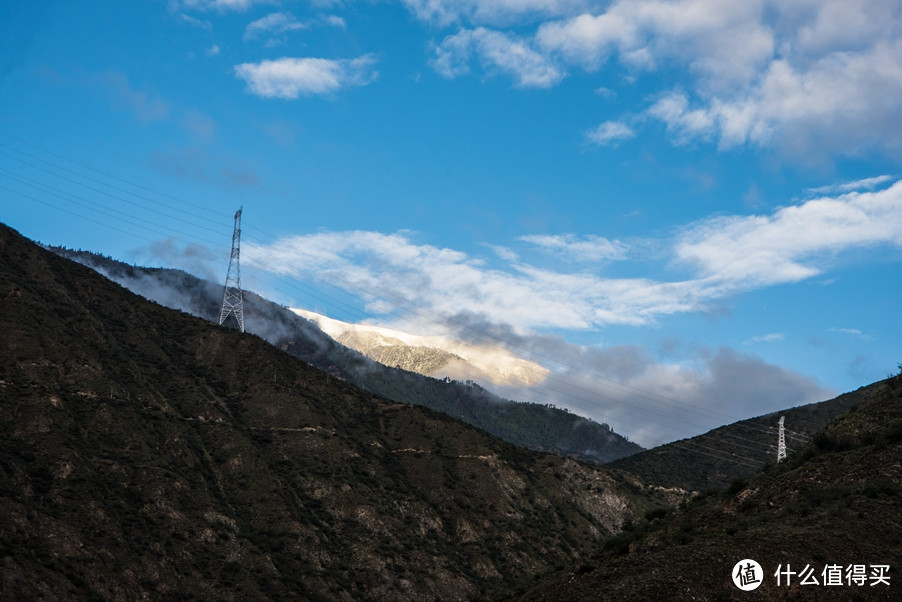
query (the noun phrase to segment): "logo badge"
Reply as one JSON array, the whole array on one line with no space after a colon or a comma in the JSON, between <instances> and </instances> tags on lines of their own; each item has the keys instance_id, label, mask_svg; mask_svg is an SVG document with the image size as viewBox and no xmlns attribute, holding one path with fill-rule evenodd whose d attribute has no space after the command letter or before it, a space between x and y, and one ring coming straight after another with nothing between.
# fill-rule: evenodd
<instances>
[{"instance_id":1,"label":"logo badge","mask_svg":"<svg viewBox=\"0 0 902 602\"><path fill-rule=\"evenodd\" d=\"M763 580L764 575L762 567L755 560L745 559L740 561L733 567L732 574L732 578L735 586L744 591L750 591L754 590L760 586Z\"/></svg>"}]
</instances>

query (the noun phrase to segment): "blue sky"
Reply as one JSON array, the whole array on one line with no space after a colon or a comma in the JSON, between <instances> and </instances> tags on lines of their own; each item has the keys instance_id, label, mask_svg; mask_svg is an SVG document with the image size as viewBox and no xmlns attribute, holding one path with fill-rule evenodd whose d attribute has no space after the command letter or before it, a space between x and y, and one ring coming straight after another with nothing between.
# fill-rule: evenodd
<instances>
[{"instance_id":1,"label":"blue sky","mask_svg":"<svg viewBox=\"0 0 902 602\"><path fill-rule=\"evenodd\" d=\"M233 212L244 205L244 284L288 305L305 307L347 321L364 320L494 342L550 365L559 378L533 390L508 391L519 398L551 402L610 424L645 445L689 435L728 421L830 396L887 376L902 359L898 310L902 228L902 6L893 1L569 0L412 0L397 2L210 0L52 2L3 2L0 16L0 219L36 241L92 250L137 263L181 267L220 281L225 275Z\"/></svg>"}]
</instances>

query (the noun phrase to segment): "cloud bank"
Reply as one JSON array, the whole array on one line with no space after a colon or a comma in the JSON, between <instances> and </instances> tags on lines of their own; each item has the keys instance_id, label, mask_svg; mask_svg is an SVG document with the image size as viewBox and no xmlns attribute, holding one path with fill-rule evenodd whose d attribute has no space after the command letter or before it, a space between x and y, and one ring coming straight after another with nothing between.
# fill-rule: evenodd
<instances>
[{"instance_id":1,"label":"cloud bank","mask_svg":"<svg viewBox=\"0 0 902 602\"><path fill-rule=\"evenodd\" d=\"M627 345L604 349L569 343L555 332L597 329L616 324L645 325L675 313L704 311L728 296L785 283L797 282L829 272L837 258L851 250L902 247L902 182L878 177L859 181L853 191L821 196L764 214L720 216L688 224L664 239L623 241L575 234L522 235L514 247L495 248L493 257L482 257L456 250L417 242L412 232L387 234L368 231L326 232L281 238L270 244L246 243L243 252L245 265L286 277L322 280L359 296L374 319L414 331L419 328L473 342L498 344L552 371L540 385L497 391L510 398L558 405L608 424L644 446L693 435L728 422L798 404L827 399L834 394L813 379L727 348L697 350L677 363L662 363L644 348ZM647 248L655 248L674 278L645 277L640 273ZM557 270L542 268L521 258L539 253L568 260ZM766 333L748 340L746 344L774 344L786 339L783 333ZM633 277L604 277L605 268L619 261L618 272L638 271ZM848 184L838 184L836 190L851 190ZM851 336L850 329L835 330Z\"/></svg>"},{"instance_id":2,"label":"cloud bank","mask_svg":"<svg viewBox=\"0 0 902 602\"><path fill-rule=\"evenodd\" d=\"M513 249L499 249L500 266L457 250L415 243L407 233L386 234L366 231L328 232L282 238L269 245L244 244L244 262L266 271L296 278L319 278L359 295L369 303L368 310L380 313L406 307L446 316L466 313L482 316L491 322L508 324L522 332L545 329L592 329L614 324L644 325L674 313L703 311L722 297L778 284L796 282L824 273L838 255L847 250L902 245L902 180L885 189L820 197L764 215L721 216L687 225L667 240L646 242L663 250L672 270L684 277L665 280L641 276L610 278L603 276L601 266L607 262L631 260L631 246L621 242L573 235L531 235L520 238L532 248L581 263L572 271L553 271L524 262Z\"/></svg>"},{"instance_id":3,"label":"cloud bank","mask_svg":"<svg viewBox=\"0 0 902 602\"><path fill-rule=\"evenodd\" d=\"M670 364L658 362L643 348L629 345L600 349L580 347L561 342L555 352L570 347L573 351L565 354L568 364L560 367L537 386L504 389L497 392L509 398L540 403L552 403L611 426L640 445L650 447L699 434L728 423L798 405L829 399L837 394L806 376L765 362L759 358L726 348L712 350L704 349L688 363ZM726 452L744 453L741 447ZM536 343L547 345L547 339Z\"/></svg>"},{"instance_id":4,"label":"cloud bank","mask_svg":"<svg viewBox=\"0 0 902 602\"><path fill-rule=\"evenodd\" d=\"M458 33L448 36L435 47L432 67L445 77L460 77L470 72L469 61L474 56L488 73L507 73L519 87L550 87L558 84L572 70L613 72L633 81L665 69L678 84L658 89L640 114L602 122L589 138L600 145L628 137L631 121L662 124L678 144L697 139L715 141L722 149L740 145L775 146L791 153L852 155L871 150L893 153L902 152L902 106L897 100L902 92L902 3L885 0L805 0L789 3L776 0L616 0L610 3L578 0L405 0L408 7L420 19L435 26L459 26Z\"/></svg>"}]
</instances>

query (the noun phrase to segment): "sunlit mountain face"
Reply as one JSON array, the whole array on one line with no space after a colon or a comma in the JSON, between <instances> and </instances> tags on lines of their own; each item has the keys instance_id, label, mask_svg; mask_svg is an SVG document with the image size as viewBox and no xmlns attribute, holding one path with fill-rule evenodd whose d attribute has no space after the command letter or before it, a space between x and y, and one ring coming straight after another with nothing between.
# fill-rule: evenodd
<instances>
[{"instance_id":1,"label":"sunlit mountain face","mask_svg":"<svg viewBox=\"0 0 902 602\"><path fill-rule=\"evenodd\" d=\"M396 366L428 376L474 381L487 386L495 385L508 386L529 386L541 383L549 373L548 369L534 362L519 357L507 350L497 346L471 344L440 335L422 335L366 323L356 324L336 320L317 313L297 308L291 308L295 313L314 322L325 332L338 341L388 366Z\"/></svg>"}]
</instances>

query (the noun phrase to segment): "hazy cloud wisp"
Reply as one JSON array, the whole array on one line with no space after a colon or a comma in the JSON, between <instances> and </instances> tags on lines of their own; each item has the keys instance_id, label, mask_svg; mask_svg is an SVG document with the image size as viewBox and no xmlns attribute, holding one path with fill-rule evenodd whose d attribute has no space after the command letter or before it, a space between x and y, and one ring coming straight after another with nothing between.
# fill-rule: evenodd
<instances>
[{"instance_id":1,"label":"hazy cloud wisp","mask_svg":"<svg viewBox=\"0 0 902 602\"><path fill-rule=\"evenodd\" d=\"M463 29L456 34L447 36L435 49L435 57L430 63L438 73L447 78L454 78L468 73L471 57L475 56L489 72L496 71L508 74L515 78L517 86L523 88L547 88L558 84L565 74L546 56L534 50L528 42L508 34L480 27L472 30Z\"/></svg>"}]
</instances>

